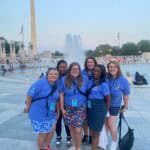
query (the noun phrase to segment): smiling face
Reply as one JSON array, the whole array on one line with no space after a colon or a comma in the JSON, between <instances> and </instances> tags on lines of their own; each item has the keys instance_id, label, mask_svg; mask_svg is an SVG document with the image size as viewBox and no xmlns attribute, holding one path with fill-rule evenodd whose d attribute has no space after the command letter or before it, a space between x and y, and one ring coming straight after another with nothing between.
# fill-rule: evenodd
<instances>
[{"instance_id":1,"label":"smiling face","mask_svg":"<svg viewBox=\"0 0 150 150\"><path fill-rule=\"evenodd\" d=\"M80 69L78 65L73 65L71 68L70 73L72 77L77 78L78 77L80 73Z\"/></svg>"},{"instance_id":2,"label":"smiling face","mask_svg":"<svg viewBox=\"0 0 150 150\"><path fill-rule=\"evenodd\" d=\"M58 79L58 71L56 70L50 70L47 75L47 77L48 81L53 83L54 82Z\"/></svg>"},{"instance_id":3,"label":"smiling face","mask_svg":"<svg viewBox=\"0 0 150 150\"><path fill-rule=\"evenodd\" d=\"M99 80L101 77L101 69L99 67L95 67L94 70L94 78L95 80Z\"/></svg>"},{"instance_id":4,"label":"smiling face","mask_svg":"<svg viewBox=\"0 0 150 150\"><path fill-rule=\"evenodd\" d=\"M89 71L94 69L95 65L95 63L93 59L89 58L87 61L87 67Z\"/></svg>"},{"instance_id":5,"label":"smiling face","mask_svg":"<svg viewBox=\"0 0 150 150\"><path fill-rule=\"evenodd\" d=\"M67 64L63 63L61 63L58 68L60 74L66 74L67 68Z\"/></svg>"},{"instance_id":6,"label":"smiling face","mask_svg":"<svg viewBox=\"0 0 150 150\"><path fill-rule=\"evenodd\" d=\"M108 66L108 71L112 77L117 77L119 72L119 68L118 65L114 64L115 63L110 63Z\"/></svg>"}]
</instances>

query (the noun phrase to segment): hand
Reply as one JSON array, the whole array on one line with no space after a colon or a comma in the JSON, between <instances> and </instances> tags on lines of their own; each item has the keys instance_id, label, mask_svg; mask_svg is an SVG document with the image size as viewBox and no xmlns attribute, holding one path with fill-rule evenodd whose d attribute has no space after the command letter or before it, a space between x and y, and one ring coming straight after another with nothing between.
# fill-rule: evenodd
<instances>
[{"instance_id":1,"label":"hand","mask_svg":"<svg viewBox=\"0 0 150 150\"><path fill-rule=\"evenodd\" d=\"M24 113L28 113L29 111L29 107L27 105L24 109Z\"/></svg>"},{"instance_id":2,"label":"hand","mask_svg":"<svg viewBox=\"0 0 150 150\"><path fill-rule=\"evenodd\" d=\"M63 116L63 118L64 116L65 118L67 113L65 109L61 109Z\"/></svg>"},{"instance_id":3,"label":"hand","mask_svg":"<svg viewBox=\"0 0 150 150\"><path fill-rule=\"evenodd\" d=\"M121 112L123 112L123 113L129 108L127 106L123 105L121 108Z\"/></svg>"}]
</instances>

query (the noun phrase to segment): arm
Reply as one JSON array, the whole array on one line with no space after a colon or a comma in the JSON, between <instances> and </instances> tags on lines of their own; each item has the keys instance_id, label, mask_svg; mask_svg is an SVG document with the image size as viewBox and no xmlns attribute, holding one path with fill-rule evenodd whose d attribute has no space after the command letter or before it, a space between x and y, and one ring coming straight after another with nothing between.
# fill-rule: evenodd
<instances>
[{"instance_id":1,"label":"arm","mask_svg":"<svg viewBox=\"0 0 150 150\"><path fill-rule=\"evenodd\" d=\"M123 97L124 103L123 107L121 109L122 112L125 112L128 108L129 95L124 95Z\"/></svg>"},{"instance_id":2,"label":"arm","mask_svg":"<svg viewBox=\"0 0 150 150\"><path fill-rule=\"evenodd\" d=\"M110 95L106 95L108 96L105 96L107 108L108 111L110 107Z\"/></svg>"},{"instance_id":3,"label":"arm","mask_svg":"<svg viewBox=\"0 0 150 150\"><path fill-rule=\"evenodd\" d=\"M60 96L60 107L63 115L65 118L66 112L64 108L64 93L61 93Z\"/></svg>"},{"instance_id":4,"label":"arm","mask_svg":"<svg viewBox=\"0 0 150 150\"><path fill-rule=\"evenodd\" d=\"M27 96L26 105L24 109L25 114L26 113L29 112L30 106L32 101L32 97L31 96Z\"/></svg>"}]
</instances>

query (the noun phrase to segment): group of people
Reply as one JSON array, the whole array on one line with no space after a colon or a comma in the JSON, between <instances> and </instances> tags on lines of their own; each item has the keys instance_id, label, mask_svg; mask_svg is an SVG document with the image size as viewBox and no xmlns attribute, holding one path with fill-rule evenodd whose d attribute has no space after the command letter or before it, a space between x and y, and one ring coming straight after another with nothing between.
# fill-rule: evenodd
<instances>
[{"instance_id":1,"label":"group of people","mask_svg":"<svg viewBox=\"0 0 150 150\"><path fill-rule=\"evenodd\" d=\"M107 64L107 73L105 66L97 63L94 57L88 57L85 61L84 68L82 71L78 62L72 62L68 68L66 60L60 60L58 63L56 68L49 68L46 74L45 78L40 79L33 83L29 89L27 93L26 108L25 106L24 112L28 112L32 127L37 134L38 132L38 137L37 141L39 150L52 150L50 143L55 132L55 130L57 135L56 142L58 147L61 143L62 136L61 135L61 121L64 120L65 128L67 136L67 144L71 144L73 145L67 149L72 150L81 150L81 144L91 144L91 150L97 150L99 142L100 133L104 125L108 134L109 131L112 137L112 141L110 147L111 150L117 150L117 137L116 120L120 110L124 112L124 111L128 109L128 102L130 91L129 84L126 78L122 75L120 67L118 62L112 61ZM124 103L123 107L121 107L122 100L123 98Z\"/></svg>"}]
</instances>

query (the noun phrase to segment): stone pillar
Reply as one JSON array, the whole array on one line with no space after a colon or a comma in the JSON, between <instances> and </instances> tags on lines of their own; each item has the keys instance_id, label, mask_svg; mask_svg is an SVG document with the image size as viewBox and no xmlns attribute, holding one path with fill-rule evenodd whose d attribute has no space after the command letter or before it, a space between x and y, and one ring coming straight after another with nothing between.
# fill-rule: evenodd
<instances>
[{"instance_id":1,"label":"stone pillar","mask_svg":"<svg viewBox=\"0 0 150 150\"><path fill-rule=\"evenodd\" d=\"M0 51L0 55L3 62L5 63L6 59L6 55L5 46L5 40L0 40L0 46L1 44L0 48L1 46Z\"/></svg>"},{"instance_id":2,"label":"stone pillar","mask_svg":"<svg viewBox=\"0 0 150 150\"><path fill-rule=\"evenodd\" d=\"M37 53L36 36L36 27L35 12L35 5L34 0L30 0L31 14L31 36L32 50L32 56L35 56Z\"/></svg>"}]
</instances>

